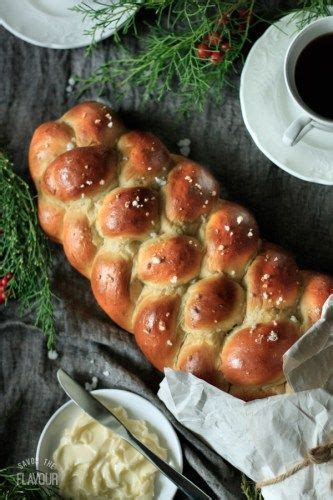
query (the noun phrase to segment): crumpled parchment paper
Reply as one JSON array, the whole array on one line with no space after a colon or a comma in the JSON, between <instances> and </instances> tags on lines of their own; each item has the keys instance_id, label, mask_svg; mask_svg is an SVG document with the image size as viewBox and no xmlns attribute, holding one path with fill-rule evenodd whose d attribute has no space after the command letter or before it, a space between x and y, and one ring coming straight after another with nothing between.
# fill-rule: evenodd
<instances>
[{"instance_id":1,"label":"crumpled parchment paper","mask_svg":"<svg viewBox=\"0 0 333 500\"><path fill-rule=\"evenodd\" d=\"M165 369L165 377L161 383L158 396L180 423L195 433L218 453L256 482L272 478L286 471L304 458L308 449L333 441L333 295L324 306L321 319L287 351L284 357L284 372L295 394L276 396L246 403L216 388L188 373ZM309 466L278 484L264 487L262 492L265 499L299 499L324 500L333 498L333 459L326 463Z\"/></svg>"}]
</instances>

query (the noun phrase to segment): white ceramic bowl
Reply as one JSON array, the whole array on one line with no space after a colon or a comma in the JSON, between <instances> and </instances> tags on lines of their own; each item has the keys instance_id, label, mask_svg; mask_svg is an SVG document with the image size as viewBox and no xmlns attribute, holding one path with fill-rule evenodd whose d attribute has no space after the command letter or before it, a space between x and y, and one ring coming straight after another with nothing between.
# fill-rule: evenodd
<instances>
[{"instance_id":1,"label":"white ceramic bowl","mask_svg":"<svg viewBox=\"0 0 333 500\"><path fill-rule=\"evenodd\" d=\"M130 418L143 419L149 424L149 428L158 435L161 445L168 450L168 460L171 465L181 472L183 468L183 461L182 452L179 440L172 426L162 412L154 406L147 400L137 394L123 390L109 389L100 389L91 392L103 402L111 402L112 406L121 406L125 408ZM52 461L53 454L58 446L61 437L65 428L70 427L81 411L73 401L68 401L55 412L44 427L38 443L36 454L36 460L37 468L42 471L44 470L43 464L48 460ZM161 473L157 473L155 483L155 500L169 500L173 498L177 490L176 486Z\"/></svg>"},{"instance_id":2,"label":"white ceramic bowl","mask_svg":"<svg viewBox=\"0 0 333 500\"><path fill-rule=\"evenodd\" d=\"M91 37L84 33L93 27L94 22L88 18L83 19L83 16L79 13L71 11L70 8L81 3L77 0L0 0L0 25L2 25L9 31L16 36L32 44L44 47L58 49L66 49L82 47L90 44ZM108 37L116 31L134 13L136 9L129 10L128 7L104 30L99 29L95 35L96 42ZM85 4L90 4L95 8L99 7L91 0L85 0ZM108 0L111 3L115 0Z\"/></svg>"}]
</instances>

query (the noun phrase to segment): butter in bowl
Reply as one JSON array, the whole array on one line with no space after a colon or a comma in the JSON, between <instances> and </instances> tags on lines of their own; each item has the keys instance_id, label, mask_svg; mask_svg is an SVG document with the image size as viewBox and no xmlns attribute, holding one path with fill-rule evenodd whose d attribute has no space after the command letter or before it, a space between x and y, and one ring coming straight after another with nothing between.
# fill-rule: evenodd
<instances>
[{"instance_id":1,"label":"butter in bowl","mask_svg":"<svg viewBox=\"0 0 333 500\"><path fill-rule=\"evenodd\" d=\"M36 457L37 468L43 472L50 472L50 465L58 474L61 497L76 499L143 499L169 500L175 495L176 487L164 476L147 459L113 431L108 429L81 410L73 401L69 401L57 410L47 423L39 439ZM181 447L177 435L163 413L142 397L127 391L112 389L93 390L93 395L115 414L135 436L157 455L181 473L183 464Z\"/></svg>"},{"instance_id":2,"label":"butter in bowl","mask_svg":"<svg viewBox=\"0 0 333 500\"><path fill-rule=\"evenodd\" d=\"M54 463L59 475L60 485L60 490L64 498L79 498L86 499L111 495L113 499L134 498L140 498L144 500L151 500L154 496L154 481L157 469L141 454L114 432L108 429L82 411L71 428L66 429L53 456ZM161 446L157 435L150 431L147 423L143 420L129 419L126 411L123 407L111 408L120 420L145 444L161 458L167 460L167 450Z\"/></svg>"}]
</instances>

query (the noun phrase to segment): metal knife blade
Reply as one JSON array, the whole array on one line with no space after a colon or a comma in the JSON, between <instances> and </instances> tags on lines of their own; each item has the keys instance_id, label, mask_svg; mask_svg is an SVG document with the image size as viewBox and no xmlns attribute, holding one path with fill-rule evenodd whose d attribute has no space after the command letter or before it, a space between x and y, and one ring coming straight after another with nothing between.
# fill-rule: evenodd
<instances>
[{"instance_id":1,"label":"metal knife blade","mask_svg":"<svg viewBox=\"0 0 333 500\"><path fill-rule=\"evenodd\" d=\"M129 443L149 460L187 496L192 499L197 500L213 500L209 496L183 475L154 453L136 438L120 421L112 412L91 394L87 391L63 370L59 369L57 372L57 377L61 386L68 396L83 410L93 418L103 425L119 435Z\"/></svg>"}]
</instances>

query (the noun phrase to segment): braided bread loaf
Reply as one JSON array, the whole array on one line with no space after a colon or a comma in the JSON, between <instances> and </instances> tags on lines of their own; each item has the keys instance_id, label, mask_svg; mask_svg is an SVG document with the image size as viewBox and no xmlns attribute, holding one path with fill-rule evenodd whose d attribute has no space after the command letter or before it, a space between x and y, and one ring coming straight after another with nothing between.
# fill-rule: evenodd
<instances>
[{"instance_id":1,"label":"braided bread loaf","mask_svg":"<svg viewBox=\"0 0 333 500\"><path fill-rule=\"evenodd\" d=\"M68 260L81 273L90 279L93 292L100 306L119 325L134 334L138 345L154 366L160 370L167 366L188 371L233 394L246 400L284 392L285 386L282 369L282 355L320 316L322 305L333 290L333 279L329 276L299 271L291 255L277 246L261 241L256 221L248 211L239 205L219 198L219 185L206 169L186 158L171 155L159 139L149 133L126 130L117 115L110 108L95 102L85 102L74 107L56 121L42 124L33 135L29 155L30 171L38 191L38 212L41 226L50 237L63 245Z\"/></svg>"}]
</instances>

